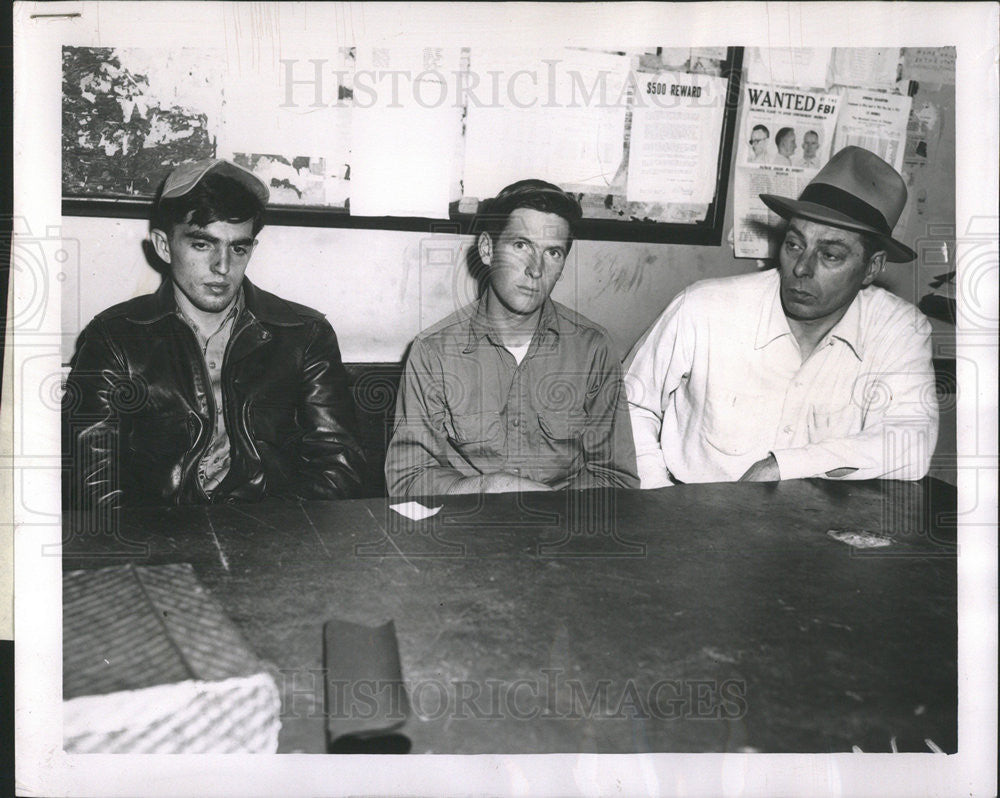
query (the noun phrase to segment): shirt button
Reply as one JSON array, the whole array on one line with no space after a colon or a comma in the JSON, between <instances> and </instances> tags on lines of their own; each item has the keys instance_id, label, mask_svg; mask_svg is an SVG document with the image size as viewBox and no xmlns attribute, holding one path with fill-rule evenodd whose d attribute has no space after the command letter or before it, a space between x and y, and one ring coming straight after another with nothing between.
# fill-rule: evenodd
<instances>
[{"instance_id":1,"label":"shirt button","mask_svg":"<svg viewBox=\"0 0 1000 798\"><path fill-rule=\"evenodd\" d=\"M789 434L792 432L792 427L789 425L783 428L784 433Z\"/></svg>"},{"instance_id":2,"label":"shirt button","mask_svg":"<svg viewBox=\"0 0 1000 798\"><path fill-rule=\"evenodd\" d=\"M216 368L216 362L214 361L212 361L208 363L209 367L213 369Z\"/></svg>"},{"instance_id":3,"label":"shirt button","mask_svg":"<svg viewBox=\"0 0 1000 798\"><path fill-rule=\"evenodd\" d=\"M520 420L515 418L512 422L513 426L515 427L519 427L520 425Z\"/></svg>"}]
</instances>

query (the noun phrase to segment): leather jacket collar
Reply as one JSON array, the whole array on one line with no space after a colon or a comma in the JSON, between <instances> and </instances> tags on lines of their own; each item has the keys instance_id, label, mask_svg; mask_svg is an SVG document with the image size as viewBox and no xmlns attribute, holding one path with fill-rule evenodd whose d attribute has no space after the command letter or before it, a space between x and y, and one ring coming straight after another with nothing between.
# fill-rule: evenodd
<instances>
[{"instance_id":1,"label":"leather jacket collar","mask_svg":"<svg viewBox=\"0 0 1000 798\"><path fill-rule=\"evenodd\" d=\"M244 278L243 285L245 307L259 322L280 326L298 326L304 323L302 318L289 303L279 297L255 287L248 279ZM174 296L172 280L168 277L164 278L158 290L135 301L128 314L128 320L140 324L152 324L176 312L177 305Z\"/></svg>"}]
</instances>

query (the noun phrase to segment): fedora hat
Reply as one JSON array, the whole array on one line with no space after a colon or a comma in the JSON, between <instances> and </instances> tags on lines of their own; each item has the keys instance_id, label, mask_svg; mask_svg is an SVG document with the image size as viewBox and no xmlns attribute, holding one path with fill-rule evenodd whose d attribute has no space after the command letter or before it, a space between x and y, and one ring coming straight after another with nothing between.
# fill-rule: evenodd
<instances>
[{"instance_id":1,"label":"fedora hat","mask_svg":"<svg viewBox=\"0 0 1000 798\"><path fill-rule=\"evenodd\" d=\"M903 177L886 162L868 150L849 145L837 152L807 185L797 200L769 194L758 195L766 206L785 219L797 217L840 228L871 234L878 238L890 261L907 262L917 257L913 250L892 238L892 232L907 201L907 190Z\"/></svg>"}]
</instances>

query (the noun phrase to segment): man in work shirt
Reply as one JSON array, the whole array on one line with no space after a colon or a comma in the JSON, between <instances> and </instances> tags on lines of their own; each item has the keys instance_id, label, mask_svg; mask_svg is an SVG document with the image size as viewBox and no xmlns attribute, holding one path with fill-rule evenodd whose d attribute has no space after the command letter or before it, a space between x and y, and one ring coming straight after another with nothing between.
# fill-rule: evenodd
<instances>
[{"instance_id":1,"label":"man in work shirt","mask_svg":"<svg viewBox=\"0 0 1000 798\"><path fill-rule=\"evenodd\" d=\"M480 299L419 334L412 346L400 387L393 435L387 453L385 472L389 494L395 496L638 486L618 356L606 331L549 298L571 250L573 226L582 214L578 202L556 186L540 180L523 180L504 188L486 209L488 229L477 237L478 256L488 273L488 285Z\"/></svg>"}]
</instances>

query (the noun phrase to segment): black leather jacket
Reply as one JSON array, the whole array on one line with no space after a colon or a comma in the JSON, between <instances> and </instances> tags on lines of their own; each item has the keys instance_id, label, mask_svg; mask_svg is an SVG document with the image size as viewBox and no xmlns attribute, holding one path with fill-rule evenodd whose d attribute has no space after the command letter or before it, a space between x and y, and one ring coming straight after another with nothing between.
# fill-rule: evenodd
<instances>
[{"instance_id":1,"label":"black leather jacket","mask_svg":"<svg viewBox=\"0 0 1000 798\"><path fill-rule=\"evenodd\" d=\"M66 500L76 509L97 509L122 505L202 503L210 501L198 483L198 464L210 442L217 412L223 412L231 446L231 469L211 497L212 501L255 501L267 496L318 499L349 498L359 490L364 455L349 430L355 417L335 333L321 313L260 290L244 279L245 307L235 323L222 368L223 408L216 409L210 381L194 332L176 313L172 282L167 278L156 293L118 304L99 314L81 334L65 392L63 419L71 471Z\"/></svg>"}]
</instances>

